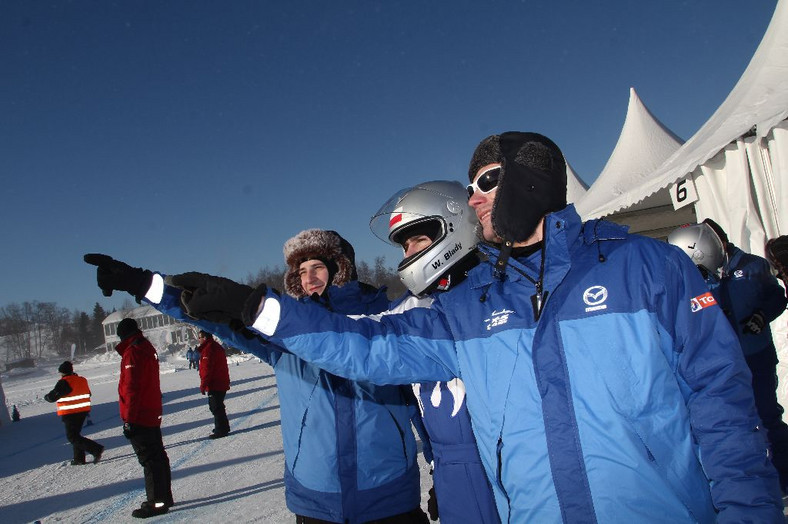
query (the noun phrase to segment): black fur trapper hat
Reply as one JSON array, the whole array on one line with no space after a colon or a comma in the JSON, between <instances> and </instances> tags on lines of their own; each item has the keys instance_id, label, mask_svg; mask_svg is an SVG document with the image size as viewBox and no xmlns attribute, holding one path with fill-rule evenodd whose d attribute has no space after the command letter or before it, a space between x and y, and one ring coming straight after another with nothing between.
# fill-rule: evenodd
<instances>
[{"instance_id":1,"label":"black fur trapper hat","mask_svg":"<svg viewBox=\"0 0 788 524\"><path fill-rule=\"evenodd\" d=\"M325 263L329 271L330 278L329 285L342 286L348 282L357 279L357 274L355 264L355 253L351 244L334 231L315 229L309 229L301 232L286 242L283 249L287 269L284 278L284 287L288 295L296 298L300 298L306 295L301 284L301 279L299 273L300 264L308 260L320 260Z\"/></svg>"},{"instance_id":2,"label":"black fur trapper hat","mask_svg":"<svg viewBox=\"0 0 788 524\"><path fill-rule=\"evenodd\" d=\"M543 216L550 212L561 210L566 206L566 192L567 184L566 165L562 152L552 140L538 133L510 131L483 139L476 148L469 164L468 178L472 183L478 170L485 165L501 163L501 170L496 197L493 206L491 218L493 228L498 236L505 241L520 242L527 239Z\"/></svg>"}]
</instances>

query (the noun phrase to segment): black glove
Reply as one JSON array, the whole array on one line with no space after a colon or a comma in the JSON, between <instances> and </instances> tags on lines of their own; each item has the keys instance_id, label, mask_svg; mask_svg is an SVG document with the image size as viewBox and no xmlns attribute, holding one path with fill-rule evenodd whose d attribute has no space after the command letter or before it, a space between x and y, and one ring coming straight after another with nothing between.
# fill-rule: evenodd
<instances>
[{"instance_id":1,"label":"black glove","mask_svg":"<svg viewBox=\"0 0 788 524\"><path fill-rule=\"evenodd\" d=\"M427 503L427 511L431 521L438 521L439 517L438 505L436 496L434 486L429 489L428 493L429 497Z\"/></svg>"},{"instance_id":2,"label":"black glove","mask_svg":"<svg viewBox=\"0 0 788 524\"><path fill-rule=\"evenodd\" d=\"M123 432L124 436L128 439L131 439L133 435L133 426L129 422L125 422L123 425Z\"/></svg>"},{"instance_id":3,"label":"black glove","mask_svg":"<svg viewBox=\"0 0 788 524\"><path fill-rule=\"evenodd\" d=\"M743 331L746 333L758 334L762 331L766 324L763 314L759 312L756 312L748 318L742 322L744 326Z\"/></svg>"},{"instance_id":4,"label":"black glove","mask_svg":"<svg viewBox=\"0 0 788 524\"><path fill-rule=\"evenodd\" d=\"M150 288L153 275L151 271L140 268L134 268L123 262L118 261L107 255L101 254L86 254L83 258L86 263L97 266L97 282L102 291L104 296L111 296L113 290L125 291L133 295L138 304Z\"/></svg>"},{"instance_id":5,"label":"black glove","mask_svg":"<svg viewBox=\"0 0 788 524\"><path fill-rule=\"evenodd\" d=\"M242 319L242 311L245 301L254 290L249 286L237 283L229 279L196 272L189 272L181 274L169 276L165 278L166 284L182 289L180 299L181 307L188 316L194 319L226 324Z\"/></svg>"}]
</instances>

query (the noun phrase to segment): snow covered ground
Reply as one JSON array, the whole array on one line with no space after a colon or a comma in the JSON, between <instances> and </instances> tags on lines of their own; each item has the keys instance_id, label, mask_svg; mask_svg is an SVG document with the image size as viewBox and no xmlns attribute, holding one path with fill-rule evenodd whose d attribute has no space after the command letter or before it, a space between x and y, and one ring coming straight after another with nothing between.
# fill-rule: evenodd
<instances>
[{"instance_id":1,"label":"snow covered ground","mask_svg":"<svg viewBox=\"0 0 788 524\"><path fill-rule=\"evenodd\" d=\"M114 353L75 363L75 371L88 379L93 393L92 425L84 427L83 434L107 447L98 465L70 466L71 450L54 405L42 400L60 378L56 368L63 359L52 359L33 369L15 369L1 376L8 405L17 405L22 417L20 421L0 428L0 524L67 522L141 522L129 515L144 499L142 469L122 433L117 403L119 356ZM245 354L228 359L232 385L226 401L232 432L229 437L213 441L206 438L212 428L212 420L205 397L199 395L197 370L189 370L183 353L174 354L160 353L161 384L164 404L163 432L165 445L171 462L175 505L168 514L147 520L155 522L246 522L291 523L295 520L284 504L283 463L278 397L272 368ZM422 507L426 509L427 491L432 484L420 455L422 478Z\"/></svg>"},{"instance_id":2,"label":"snow covered ground","mask_svg":"<svg viewBox=\"0 0 788 524\"><path fill-rule=\"evenodd\" d=\"M63 359L44 362L34 369L15 369L2 375L2 382L8 404L18 406L21 421L0 428L0 522L7 524L38 522L141 522L129 515L145 499L142 470L129 444L122 434L117 402L119 356L114 353L75 363L75 371L88 379L93 394L92 425L83 428L83 434L107 447L98 465L70 466L71 446L66 440L63 425L55 413L55 405L42 400L60 378L56 368ZM148 520L158 522L294 522L294 517L287 509L284 501L283 462L278 395L272 368L247 355L230 358L231 389L225 401L233 433L225 439L213 440L206 439L212 428L212 418L205 398L199 394L197 370L189 370L184 355L161 353L160 357L161 383L164 404L163 435L172 470L172 487L176 504L166 515ZM425 509L430 480L420 456L422 475L422 505Z\"/></svg>"}]
</instances>

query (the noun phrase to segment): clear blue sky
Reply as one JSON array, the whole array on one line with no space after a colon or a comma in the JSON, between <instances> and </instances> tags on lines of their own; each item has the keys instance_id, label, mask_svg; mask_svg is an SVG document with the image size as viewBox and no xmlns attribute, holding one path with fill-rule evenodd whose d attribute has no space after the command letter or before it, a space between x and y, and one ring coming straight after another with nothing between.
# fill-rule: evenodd
<instances>
[{"instance_id":1,"label":"clear blue sky","mask_svg":"<svg viewBox=\"0 0 788 524\"><path fill-rule=\"evenodd\" d=\"M336 229L356 246L359 261L383 255L392 267L400 254L370 234L368 219L394 191L427 179L466 179L468 159L480 138L506 130L538 131L555 140L582 179L591 184L615 146L625 116L630 86L665 125L686 140L708 119L740 77L762 37L776 5L776 0L630 1L324 1L0 1L0 171L1 195L0 304L38 300L89 311L95 302L110 310L126 297L105 299L95 285L94 269L81 262L85 252L104 252L134 265L174 273L195 269L240 280L264 266L280 266L284 241L305 228Z\"/></svg>"}]
</instances>

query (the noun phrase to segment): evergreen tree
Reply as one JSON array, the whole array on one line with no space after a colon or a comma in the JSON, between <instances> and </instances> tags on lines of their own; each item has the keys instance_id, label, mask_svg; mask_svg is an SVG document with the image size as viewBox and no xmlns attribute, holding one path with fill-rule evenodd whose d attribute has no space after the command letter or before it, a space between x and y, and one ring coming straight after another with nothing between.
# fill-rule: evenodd
<instances>
[{"instance_id":1,"label":"evergreen tree","mask_svg":"<svg viewBox=\"0 0 788 524\"><path fill-rule=\"evenodd\" d=\"M91 328L91 320L89 315L84 312L78 312L74 322L77 338L77 351L83 354L87 353L88 349L93 348L90 346Z\"/></svg>"},{"instance_id":2,"label":"evergreen tree","mask_svg":"<svg viewBox=\"0 0 788 524\"><path fill-rule=\"evenodd\" d=\"M93 309L90 328L90 342L89 340L90 347L96 347L104 343L104 331L102 321L109 315L98 302L96 302Z\"/></svg>"}]
</instances>

